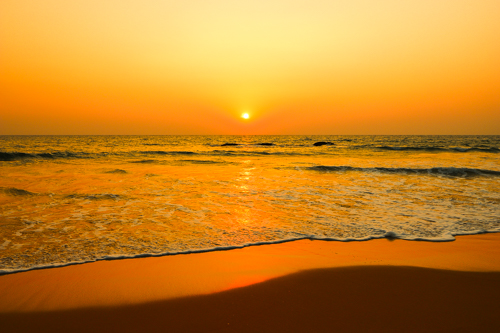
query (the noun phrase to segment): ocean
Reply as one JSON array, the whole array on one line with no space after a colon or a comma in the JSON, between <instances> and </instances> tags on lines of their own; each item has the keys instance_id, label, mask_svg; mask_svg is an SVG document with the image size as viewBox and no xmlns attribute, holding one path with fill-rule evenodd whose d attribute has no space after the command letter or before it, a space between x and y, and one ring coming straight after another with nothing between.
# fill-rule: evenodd
<instances>
[{"instance_id":1,"label":"ocean","mask_svg":"<svg viewBox=\"0 0 500 333\"><path fill-rule=\"evenodd\" d=\"M0 136L0 273L6 273L101 260L210 251L302 239L318 239L336 241L367 241L380 238L432 241L453 241L455 236L500 231L500 136Z\"/></svg>"}]
</instances>

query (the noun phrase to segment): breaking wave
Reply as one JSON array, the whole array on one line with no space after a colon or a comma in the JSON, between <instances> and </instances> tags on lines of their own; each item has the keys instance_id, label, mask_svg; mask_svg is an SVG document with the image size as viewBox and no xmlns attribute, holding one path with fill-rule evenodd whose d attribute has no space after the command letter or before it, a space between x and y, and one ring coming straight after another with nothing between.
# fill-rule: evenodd
<instances>
[{"instance_id":1,"label":"breaking wave","mask_svg":"<svg viewBox=\"0 0 500 333\"><path fill-rule=\"evenodd\" d=\"M66 198L73 199L77 199L96 200L114 200L116 201L122 199L122 196L116 194L112 194L106 193L104 194L71 194L66 196Z\"/></svg>"},{"instance_id":2,"label":"breaking wave","mask_svg":"<svg viewBox=\"0 0 500 333\"><path fill-rule=\"evenodd\" d=\"M445 167L423 168L394 168L382 167L364 168L348 166L326 166L321 165L309 167L306 169L322 172L344 172L348 171L363 172L376 172L394 174L409 174L430 175L437 176L460 177L464 178L482 176L500 176L500 171L480 169L466 168Z\"/></svg>"},{"instance_id":3,"label":"breaking wave","mask_svg":"<svg viewBox=\"0 0 500 333\"><path fill-rule=\"evenodd\" d=\"M102 152L98 153L78 152L67 152L36 153L14 152L0 152L0 161L12 161L32 159L46 159L50 160L57 159L81 159L85 158L88 159L105 157L114 156L127 156L134 155L134 153L124 152L126 153L114 153ZM181 155L194 155L198 153L190 151L141 151L136 153L140 155L168 155L172 156Z\"/></svg>"},{"instance_id":4,"label":"breaking wave","mask_svg":"<svg viewBox=\"0 0 500 333\"><path fill-rule=\"evenodd\" d=\"M178 160L178 162L188 163L197 164L228 164L228 162L219 161L207 160L196 160L185 159L181 160Z\"/></svg>"},{"instance_id":5,"label":"breaking wave","mask_svg":"<svg viewBox=\"0 0 500 333\"><path fill-rule=\"evenodd\" d=\"M115 174L125 174L129 173L125 170L119 169L114 169L116 170L107 171L104 173Z\"/></svg>"},{"instance_id":6,"label":"breaking wave","mask_svg":"<svg viewBox=\"0 0 500 333\"><path fill-rule=\"evenodd\" d=\"M13 152L0 152L0 161L13 161L18 160L39 158L44 159L50 159L71 158L88 158L90 154L86 153L63 152L41 153L35 153Z\"/></svg>"},{"instance_id":7,"label":"breaking wave","mask_svg":"<svg viewBox=\"0 0 500 333\"><path fill-rule=\"evenodd\" d=\"M30 192L26 190L10 187L4 188L6 187L2 187L1 189L0 187L0 192L11 196L30 196L37 195L36 193Z\"/></svg>"},{"instance_id":8,"label":"breaking wave","mask_svg":"<svg viewBox=\"0 0 500 333\"><path fill-rule=\"evenodd\" d=\"M433 146L425 147L417 147L405 146L401 147L397 146L379 146L374 148L383 150L402 151L417 151L440 152L459 152L463 153L470 152L477 152L496 153L500 152L500 149L493 147L485 147L487 148L479 147L452 147L448 148L442 147L431 147Z\"/></svg>"},{"instance_id":9,"label":"breaking wave","mask_svg":"<svg viewBox=\"0 0 500 333\"><path fill-rule=\"evenodd\" d=\"M197 154L197 153L190 151L141 151L140 154L149 155L193 155Z\"/></svg>"},{"instance_id":10,"label":"breaking wave","mask_svg":"<svg viewBox=\"0 0 500 333\"><path fill-rule=\"evenodd\" d=\"M145 160L141 160L133 161L130 163L134 163L145 164L154 163L158 161L150 159L149 159Z\"/></svg>"}]
</instances>

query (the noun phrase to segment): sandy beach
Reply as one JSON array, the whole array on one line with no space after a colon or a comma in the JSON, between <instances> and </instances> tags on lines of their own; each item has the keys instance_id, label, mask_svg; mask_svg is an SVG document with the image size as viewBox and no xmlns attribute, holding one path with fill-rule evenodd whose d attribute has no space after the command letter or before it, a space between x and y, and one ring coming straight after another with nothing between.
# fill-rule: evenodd
<instances>
[{"instance_id":1,"label":"sandy beach","mask_svg":"<svg viewBox=\"0 0 500 333\"><path fill-rule=\"evenodd\" d=\"M382 239L364 242L299 241L270 245L254 246L242 249L160 257L107 261L32 271L0 276L0 324L3 332L165 332L374 332L495 332L499 330L500 296L500 234L484 234L471 236L459 236L455 242L426 242Z\"/></svg>"}]
</instances>

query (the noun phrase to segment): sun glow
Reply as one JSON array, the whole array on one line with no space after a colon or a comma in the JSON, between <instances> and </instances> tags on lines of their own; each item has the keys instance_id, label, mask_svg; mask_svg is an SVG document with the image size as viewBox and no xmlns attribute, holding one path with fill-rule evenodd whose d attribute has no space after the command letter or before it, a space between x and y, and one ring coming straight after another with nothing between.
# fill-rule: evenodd
<instances>
[{"instance_id":1,"label":"sun glow","mask_svg":"<svg viewBox=\"0 0 500 333\"><path fill-rule=\"evenodd\" d=\"M248 1L221 0L213 1L125 1L66 1L0 0L0 134L271 134L500 134L500 93L500 45L498 41L500 0L460 1L452 0L430 1L359 0L343 1L304 0Z\"/></svg>"}]
</instances>

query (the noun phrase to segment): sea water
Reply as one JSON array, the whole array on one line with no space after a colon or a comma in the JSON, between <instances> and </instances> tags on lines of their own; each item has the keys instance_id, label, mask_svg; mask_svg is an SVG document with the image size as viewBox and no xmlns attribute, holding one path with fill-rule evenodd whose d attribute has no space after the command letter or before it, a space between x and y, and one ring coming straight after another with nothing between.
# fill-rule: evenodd
<instances>
[{"instance_id":1,"label":"sea water","mask_svg":"<svg viewBox=\"0 0 500 333\"><path fill-rule=\"evenodd\" d=\"M6 273L36 268L106 259L197 252L300 239L318 239L342 241L369 240L383 237L430 241L451 241L457 235L500 231L500 136L0 136L0 272Z\"/></svg>"}]
</instances>

